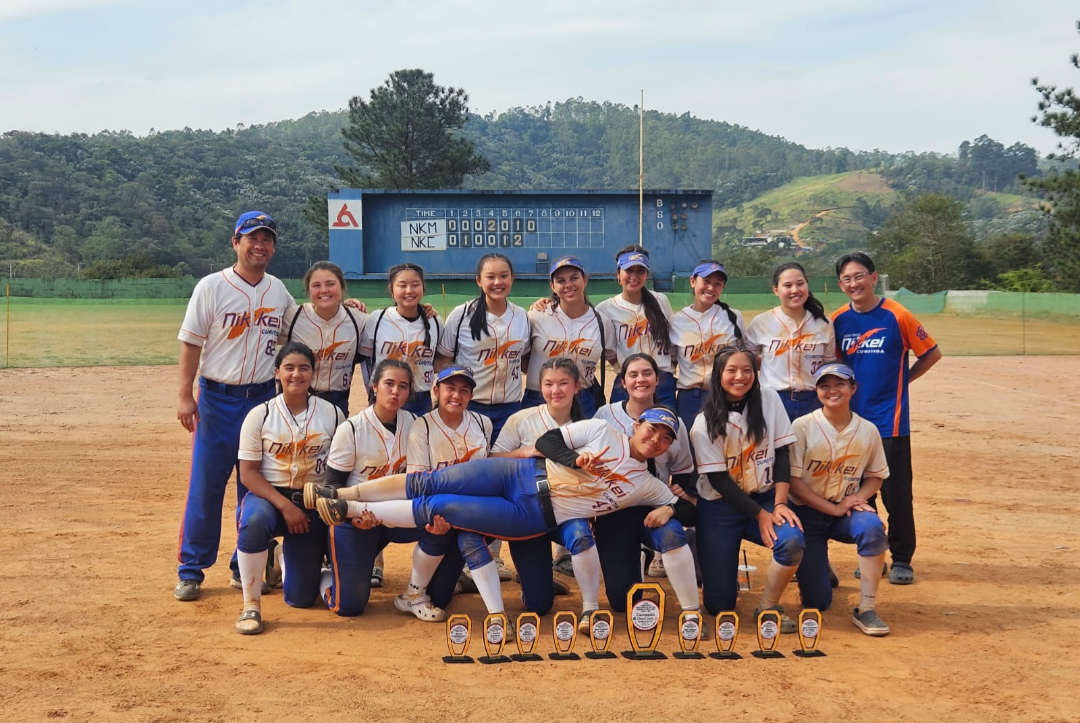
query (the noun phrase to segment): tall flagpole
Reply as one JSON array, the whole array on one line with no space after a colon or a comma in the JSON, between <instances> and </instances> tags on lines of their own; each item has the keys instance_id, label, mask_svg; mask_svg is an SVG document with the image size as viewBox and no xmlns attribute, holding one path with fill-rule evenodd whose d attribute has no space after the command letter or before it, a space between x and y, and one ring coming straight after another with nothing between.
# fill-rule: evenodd
<instances>
[{"instance_id":1,"label":"tall flagpole","mask_svg":"<svg viewBox=\"0 0 1080 723\"><path fill-rule=\"evenodd\" d=\"M643 150L644 146L643 127L643 119L644 93L642 88L641 93L641 102L639 108L639 245L643 246L643 180L644 176L643 163Z\"/></svg>"}]
</instances>

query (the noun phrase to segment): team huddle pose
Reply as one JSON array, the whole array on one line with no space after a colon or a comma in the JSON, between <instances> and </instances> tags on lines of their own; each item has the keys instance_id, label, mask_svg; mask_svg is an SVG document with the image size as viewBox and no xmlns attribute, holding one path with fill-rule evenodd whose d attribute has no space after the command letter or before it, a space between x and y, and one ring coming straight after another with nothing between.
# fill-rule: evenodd
<instances>
[{"instance_id":1,"label":"team huddle pose","mask_svg":"<svg viewBox=\"0 0 1080 723\"><path fill-rule=\"evenodd\" d=\"M372 313L346 296L345 276L335 264L318 261L303 278L309 301L299 307L281 282L265 272L277 243L276 223L258 210L239 216L232 240L238 263L198 283L181 329L179 421L194 437L191 475L179 547L177 601L198 600L205 573L217 558L224 491L233 469L237 470L237 544L231 584L244 592L237 633L263 632L261 597L277 585L292 607L309 607L320 597L335 615L358 616L383 578L382 549L392 543L412 545L412 570L394 607L423 621L442 622L456 592L477 591L490 613L505 612L501 583L513 575L500 554L507 540L527 609L545 615L564 588L552 571L573 573L583 598L579 627L600 607L601 579L611 608L624 611L627 590L642 579L647 555L650 575L667 577L682 609L698 617L736 608L740 549L746 540L772 551L757 611L775 610L785 634L797 630L779 601L794 577L804 606L827 610L838 582L828 558L828 541L856 546L860 592L852 623L869 636L890 633L876 606L883 573L894 584L911 584L915 551L908 387L942 356L926 330L901 305L877 295L874 262L861 252L841 257L835 272L850 302L828 318L796 261L779 265L771 279L779 305L749 322L720 298L728 279L722 263L702 259L691 274L692 303L674 314L666 296L648 290L649 252L629 245L615 255L620 295L592 306L584 264L571 255L553 259L548 268L552 295L525 310L509 301L515 275L510 259L496 252L481 257L477 269L478 297L453 309L444 323L424 300L424 269L401 263L387 272L391 306ZM350 396L357 371L368 397L366 408L350 416ZM606 363L616 371L609 404L605 398ZM888 533L876 510L879 494L889 513Z\"/></svg>"}]
</instances>

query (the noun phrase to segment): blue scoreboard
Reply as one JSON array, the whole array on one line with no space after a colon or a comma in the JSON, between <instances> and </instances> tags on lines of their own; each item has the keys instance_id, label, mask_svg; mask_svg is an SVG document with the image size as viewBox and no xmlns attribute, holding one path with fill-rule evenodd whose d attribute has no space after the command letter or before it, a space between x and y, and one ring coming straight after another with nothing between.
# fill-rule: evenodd
<instances>
[{"instance_id":1,"label":"blue scoreboard","mask_svg":"<svg viewBox=\"0 0 1080 723\"><path fill-rule=\"evenodd\" d=\"M461 190L415 191L344 189L328 196L330 260L342 267L348 278L384 278L389 267L407 260L419 264L431 278L474 277L478 258L492 251L509 256L519 276L547 275L547 262L564 254L578 257L592 276L613 276L616 252L625 245L639 242L639 195L637 191L479 191ZM674 275L688 275L699 260L711 256L711 191L649 190L644 192L643 245L649 250L654 281L663 289Z\"/></svg>"}]
</instances>

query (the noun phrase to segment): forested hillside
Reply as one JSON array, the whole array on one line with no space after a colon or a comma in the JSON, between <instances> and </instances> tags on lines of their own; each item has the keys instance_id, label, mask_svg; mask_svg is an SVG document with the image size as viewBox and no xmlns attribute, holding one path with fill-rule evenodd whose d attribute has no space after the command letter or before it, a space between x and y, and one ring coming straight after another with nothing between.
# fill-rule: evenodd
<instances>
[{"instance_id":1,"label":"forested hillside","mask_svg":"<svg viewBox=\"0 0 1080 723\"><path fill-rule=\"evenodd\" d=\"M125 131L63 136L11 131L0 137L0 262L21 276L76 276L200 275L230 261L229 226L240 211L256 207L276 216L282 231L273 271L282 276L300 276L311 262L328 255L324 234L304 220L303 211L308 195L321 195L338 184L332 167L349 163L340 139L346 113L319 112L294 120L217 132L185 129L136 137ZM977 185L991 183L994 190L1015 190L1015 170L1001 166L988 176L986 158L1007 156L1026 172L1033 172L1034 150L1019 145L999 150L980 139L968 145L968 158L925 154L854 153L846 149L815 150L730 123L648 111L645 118L647 187L713 188L715 208L734 208L797 178L874 168L901 191L948 187L973 192ZM492 164L490 173L466 179L468 187L501 189L632 188L637 186L638 115L636 109L621 105L575 99L470 118L463 132Z\"/></svg>"}]
</instances>

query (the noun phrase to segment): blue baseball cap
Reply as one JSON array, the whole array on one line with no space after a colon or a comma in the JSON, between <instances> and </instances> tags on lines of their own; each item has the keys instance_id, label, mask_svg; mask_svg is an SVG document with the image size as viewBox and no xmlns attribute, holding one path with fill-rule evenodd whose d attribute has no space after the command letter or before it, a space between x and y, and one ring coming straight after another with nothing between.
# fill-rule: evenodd
<instances>
[{"instance_id":1,"label":"blue baseball cap","mask_svg":"<svg viewBox=\"0 0 1080 723\"><path fill-rule=\"evenodd\" d=\"M835 376L842 379L855 381L855 374L853 370L849 365L838 362L833 362L825 365L819 368L814 375L814 380L815 386L824 376Z\"/></svg>"},{"instance_id":2,"label":"blue baseball cap","mask_svg":"<svg viewBox=\"0 0 1080 723\"><path fill-rule=\"evenodd\" d=\"M249 234L260 228L265 228L274 235L275 240L277 236L276 223L270 215L260 211L251 211L243 214L238 218L233 236Z\"/></svg>"},{"instance_id":3,"label":"blue baseball cap","mask_svg":"<svg viewBox=\"0 0 1080 723\"><path fill-rule=\"evenodd\" d=\"M436 380L436 385L454 377L464 377L474 389L476 384L472 371L467 367L460 365L449 365L441 370L437 375Z\"/></svg>"},{"instance_id":4,"label":"blue baseball cap","mask_svg":"<svg viewBox=\"0 0 1080 723\"><path fill-rule=\"evenodd\" d=\"M663 407L651 407L642 412L638 419L638 422L649 422L666 426L671 430L674 435L677 435L679 424L677 416L668 409Z\"/></svg>"},{"instance_id":5,"label":"blue baseball cap","mask_svg":"<svg viewBox=\"0 0 1080 723\"><path fill-rule=\"evenodd\" d=\"M617 268L625 270L635 266L640 266L649 269L649 258L647 254L635 251L620 254L617 258Z\"/></svg>"},{"instance_id":6,"label":"blue baseball cap","mask_svg":"<svg viewBox=\"0 0 1080 723\"><path fill-rule=\"evenodd\" d=\"M579 269L584 273L585 271L584 267L580 260L572 256L563 256L552 261L549 265L549 276L553 276L560 268L567 267L571 267Z\"/></svg>"},{"instance_id":7,"label":"blue baseball cap","mask_svg":"<svg viewBox=\"0 0 1080 723\"><path fill-rule=\"evenodd\" d=\"M726 282L728 277L725 269L723 265L715 261L711 260L700 264L693 271L692 276L702 277L706 277L714 273L720 273Z\"/></svg>"}]
</instances>

